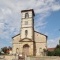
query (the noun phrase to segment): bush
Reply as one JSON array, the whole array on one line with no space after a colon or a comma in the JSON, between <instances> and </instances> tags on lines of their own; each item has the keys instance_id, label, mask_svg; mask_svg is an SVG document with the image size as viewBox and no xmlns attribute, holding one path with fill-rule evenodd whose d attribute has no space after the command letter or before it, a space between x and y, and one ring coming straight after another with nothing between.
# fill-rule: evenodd
<instances>
[{"instance_id":1,"label":"bush","mask_svg":"<svg viewBox=\"0 0 60 60\"><path fill-rule=\"evenodd\" d=\"M48 51L47 54L47 56L54 56L55 52L53 51Z\"/></svg>"},{"instance_id":2,"label":"bush","mask_svg":"<svg viewBox=\"0 0 60 60\"><path fill-rule=\"evenodd\" d=\"M54 51L47 51L47 56L60 56L60 45L57 45Z\"/></svg>"},{"instance_id":3,"label":"bush","mask_svg":"<svg viewBox=\"0 0 60 60\"><path fill-rule=\"evenodd\" d=\"M60 48L58 48L54 50L55 54L53 55L57 56L60 56Z\"/></svg>"}]
</instances>

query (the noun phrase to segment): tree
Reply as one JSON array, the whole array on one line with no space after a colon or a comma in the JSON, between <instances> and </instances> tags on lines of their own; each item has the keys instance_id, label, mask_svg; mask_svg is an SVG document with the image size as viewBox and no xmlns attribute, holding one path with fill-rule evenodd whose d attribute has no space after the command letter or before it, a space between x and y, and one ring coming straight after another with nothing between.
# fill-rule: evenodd
<instances>
[{"instance_id":1,"label":"tree","mask_svg":"<svg viewBox=\"0 0 60 60\"><path fill-rule=\"evenodd\" d=\"M8 48L7 47L3 47L2 49L1 47L2 53L3 51L6 55L7 53Z\"/></svg>"},{"instance_id":2,"label":"tree","mask_svg":"<svg viewBox=\"0 0 60 60\"><path fill-rule=\"evenodd\" d=\"M53 51L47 51L47 56L54 56L55 52Z\"/></svg>"},{"instance_id":3,"label":"tree","mask_svg":"<svg viewBox=\"0 0 60 60\"><path fill-rule=\"evenodd\" d=\"M0 50L0 54L1 56L1 52Z\"/></svg>"},{"instance_id":4,"label":"tree","mask_svg":"<svg viewBox=\"0 0 60 60\"><path fill-rule=\"evenodd\" d=\"M58 48L57 49L56 48L54 52L56 53L53 55L57 56L60 56L60 49Z\"/></svg>"},{"instance_id":5,"label":"tree","mask_svg":"<svg viewBox=\"0 0 60 60\"><path fill-rule=\"evenodd\" d=\"M8 46L10 47L5 47L1 48L2 53L5 54L9 54L9 51L12 50L12 47Z\"/></svg>"},{"instance_id":6,"label":"tree","mask_svg":"<svg viewBox=\"0 0 60 60\"><path fill-rule=\"evenodd\" d=\"M60 45L57 45L55 49L59 48L60 50Z\"/></svg>"},{"instance_id":7,"label":"tree","mask_svg":"<svg viewBox=\"0 0 60 60\"><path fill-rule=\"evenodd\" d=\"M57 56L60 56L60 45L57 45L54 51L56 53L53 55Z\"/></svg>"},{"instance_id":8,"label":"tree","mask_svg":"<svg viewBox=\"0 0 60 60\"><path fill-rule=\"evenodd\" d=\"M54 51L47 51L47 55L50 56L60 56L60 45L57 45Z\"/></svg>"},{"instance_id":9,"label":"tree","mask_svg":"<svg viewBox=\"0 0 60 60\"><path fill-rule=\"evenodd\" d=\"M12 50L12 47L9 46L8 49L11 50Z\"/></svg>"}]
</instances>

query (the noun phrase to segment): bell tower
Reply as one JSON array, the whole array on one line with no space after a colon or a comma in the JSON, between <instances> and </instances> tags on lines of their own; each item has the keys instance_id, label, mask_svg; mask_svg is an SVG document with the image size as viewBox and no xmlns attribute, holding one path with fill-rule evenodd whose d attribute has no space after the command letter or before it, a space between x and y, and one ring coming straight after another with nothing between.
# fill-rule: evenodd
<instances>
[{"instance_id":1,"label":"bell tower","mask_svg":"<svg viewBox=\"0 0 60 60\"><path fill-rule=\"evenodd\" d=\"M31 10L22 10L21 13L22 18L21 19L21 39L28 38L33 40L34 34L34 17L35 15L33 9L29 9Z\"/></svg>"}]
</instances>

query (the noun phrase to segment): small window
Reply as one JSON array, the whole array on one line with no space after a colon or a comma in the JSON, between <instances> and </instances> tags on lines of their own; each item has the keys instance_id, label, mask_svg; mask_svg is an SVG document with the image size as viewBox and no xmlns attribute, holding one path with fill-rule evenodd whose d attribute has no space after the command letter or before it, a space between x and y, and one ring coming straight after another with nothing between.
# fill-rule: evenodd
<instances>
[{"instance_id":1,"label":"small window","mask_svg":"<svg viewBox=\"0 0 60 60\"><path fill-rule=\"evenodd\" d=\"M27 38L28 32L28 30L25 30L25 35Z\"/></svg>"},{"instance_id":2,"label":"small window","mask_svg":"<svg viewBox=\"0 0 60 60\"><path fill-rule=\"evenodd\" d=\"M16 53L20 52L19 51L18 47L17 49L16 47Z\"/></svg>"},{"instance_id":3,"label":"small window","mask_svg":"<svg viewBox=\"0 0 60 60\"><path fill-rule=\"evenodd\" d=\"M28 21L25 21L25 25L28 25Z\"/></svg>"},{"instance_id":4,"label":"small window","mask_svg":"<svg viewBox=\"0 0 60 60\"><path fill-rule=\"evenodd\" d=\"M27 12L25 15L25 18L29 18L29 14Z\"/></svg>"}]
</instances>

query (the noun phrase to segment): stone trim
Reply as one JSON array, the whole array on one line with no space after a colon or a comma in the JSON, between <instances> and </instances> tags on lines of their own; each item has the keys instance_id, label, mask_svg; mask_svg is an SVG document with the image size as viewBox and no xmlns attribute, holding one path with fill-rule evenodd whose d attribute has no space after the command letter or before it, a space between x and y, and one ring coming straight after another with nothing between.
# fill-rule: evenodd
<instances>
[{"instance_id":1,"label":"stone trim","mask_svg":"<svg viewBox=\"0 0 60 60\"><path fill-rule=\"evenodd\" d=\"M21 42L25 39L28 39L29 41L33 41L32 40L28 38L24 38L24 39L22 39L18 42Z\"/></svg>"},{"instance_id":2,"label":"stone trim","mask_svg":"<svg viewBox=\"0 0 60 60\"><path fill-rule=\"evenodd\" d=\"M20 11L23 12L32 11L32 12L35 17L34 10L32 9L28 9L30 10L24 10Z\"/></svg>"},{"instance_id":3,"label":"stone trim","mask_svg":"<svg viewBox=\"0 0 60 60\"><path fill-rule=\"evenodd\" d=\"M32 28L30 27L34 28L31 26L27 27L20 27L23 28Z\"/></svg>"},{"instance_id":4,"label":"stone trim","mask_svg":"<svg viewBox=\"0 0 60 60\"><path fill-rule=\"evenodd\" d=\"M34 42L37 43L47 43L45 42Z\"/></svg>"}]
</instances>

